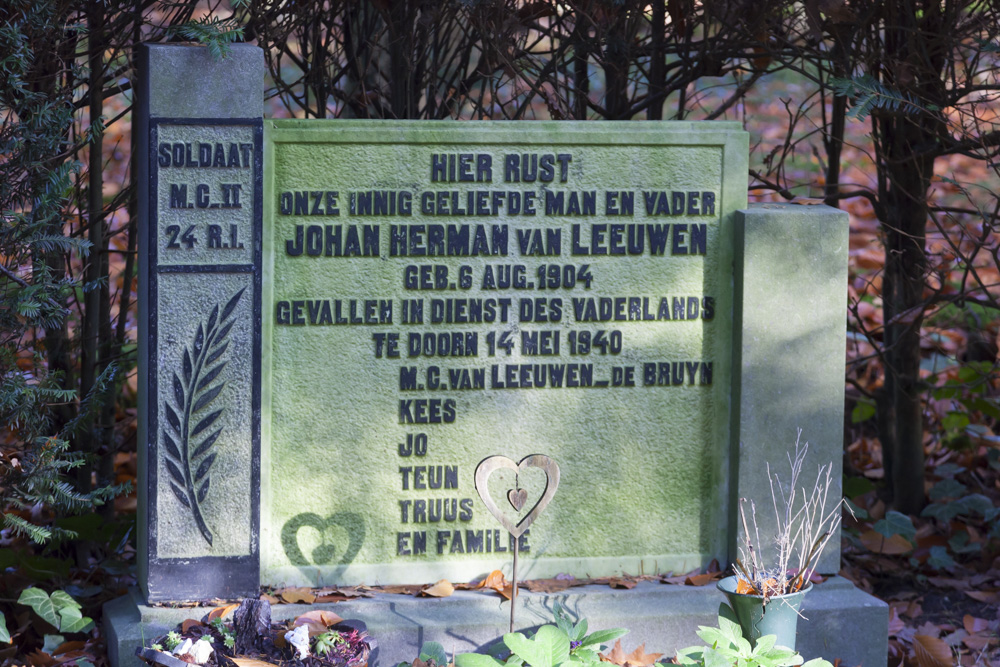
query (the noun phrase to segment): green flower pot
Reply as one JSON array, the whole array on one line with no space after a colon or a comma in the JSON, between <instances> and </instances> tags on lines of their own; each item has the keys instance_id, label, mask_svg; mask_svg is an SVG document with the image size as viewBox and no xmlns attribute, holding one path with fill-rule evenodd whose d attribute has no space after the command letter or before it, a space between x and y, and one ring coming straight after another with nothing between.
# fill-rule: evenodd
<instances>
[{"instance_id":1,"label":"green flower pot","mask_svg":"<svg viewBox=\"0 0 1000 667\"><path fill-rule=\"evenodd\" d=\"M795 649L798 614L804 595L812 588L811 582L799 592L778 596L771 596L765 606L763 596L737 593L737 576L730 576L718 582L717 587L727 598L741 626L743 635L754 647L758 638L772 634L777 636L776 645L784 646L791 649Z\"/></svg>"}]
</instances>

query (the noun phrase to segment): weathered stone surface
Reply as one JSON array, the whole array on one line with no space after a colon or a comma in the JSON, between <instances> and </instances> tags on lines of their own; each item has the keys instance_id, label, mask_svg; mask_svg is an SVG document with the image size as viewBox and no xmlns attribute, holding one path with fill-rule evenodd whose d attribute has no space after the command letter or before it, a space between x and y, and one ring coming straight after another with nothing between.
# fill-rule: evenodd
<instances>
[{"instance_id":1,"label":"weathered stone surface","mask_svg":"<svg viewBox=\"0 0 1000 667\"><path fill-rule=\"evenodd\" d=\"M262 118L263 112L264 57L261 48L247 44L234 44L230 46L230 55L220 59L213 58L207 47L172 44L146 44L150 66L145 91L151 116L166 118Z\"/></svg>"},{"instance_id":2,"label":"weathered stone surface","mask_svg":"<svg viewBox=\"0 0 1000 667\"><path fill-rule=\"evenodd\" d=\"M831 207L768 203L738 211L736 228L733 366L733 447L731 451L730 558L736 556L737 498L743 497L755 500L759 531L767 549L772 549L771 536L775 534L775 519L766 465L786 483L790 476L787 454L793 450L798 428L802 428L802 440L811 443L799 484L811 492L819 465L831 465L830 505L841 499L843 440L844 370L846 335L847 262L849 222L847 213ZM831 574L840 571L839 533L833 535L817 571Z\"/></svg>"},{"instance_id":3,"label":"weathered stone surface","mask_svg":"<svg viewBox=\"0 0 1000 667\"><path fill-rule=\"evenodd\" d=\"M509 563L505 533L476 499L472 475L479 460L498 453L516 461L539 452L554 458L563 472L557 495L531 527L521 562L527 576L542 577L564 572L599 574L690 569L725 556L725 461L728 436L732 238L735 209L745 206L746 133L734 123L474 123L268 120L265 124L270 174L266 184L267 271L265 406L270 405L262 532L262 580L268 583L408 583L471 578ZM524 388L524 366L573 364L593 371L593 386ZM483 321L450 321L442 306L477 299L498 300ZM463 354L431 354L423 336L460 334ZM422 425L413 400L442 401L442 416ZM550 156L550 180L526 176L523 165ZM529 500L518 516L529 512L545 483L522 476ZM534 354L524 343L532 335L550 335L551 352ZM521 286L490 282L513 266L524 270ZM422 433L428 438L425 456L400 451ZM630 369L635 386L614 387L616 369ZM350 308L364 322L364 300L372 301L370 324L350 324ZM505 485L490 480L491 493L506 507ZM415 302L423 306L423 321L403 312ZM472 241L479 225L487 239L480 252ZM453 228L470 233L458 253ZM381 342L399 336L397 358ZM482 539L481 553L469 553L469 537ZM535 197L535 213L525 214L526 192ZM372 192L389 202L378 215ZM581 336L605 339L584 349ZM349 233L358 233L358 246L348 252ZM467 179L462 181L461 156L467 156ZM442 225L440 246L430 225Z\"/></svg>"},{"instance_id":4,"label":"weathered stone surface","mask_svg":"<svg viewBox=\"0 0 1000 667\"><path fill-rule=\"evenodd\" d=\"M139 156L140 283L139 310L139 448L138 566L140 583L150 600L228 597L255 592L258 585L260 370L262 120L263 58L259 49L241 44L226 58L215 62L205 48L146 44L140 55L140 92L136 130L141 138Z\"/></svg>"}]
</instances>

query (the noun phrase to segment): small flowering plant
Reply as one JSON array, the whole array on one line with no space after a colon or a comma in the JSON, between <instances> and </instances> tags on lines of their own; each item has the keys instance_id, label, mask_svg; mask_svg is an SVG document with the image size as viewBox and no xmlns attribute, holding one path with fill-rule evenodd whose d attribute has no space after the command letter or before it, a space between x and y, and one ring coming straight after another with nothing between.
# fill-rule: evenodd
<instances>
[{"instance_id":1,"label":"small flowering plant","mask_svg":"<svg viewBox=\"0 0 1000 667\"><path fill-rule=\"evenodd\" d=\"M833 485L831 464L820 465L811 492L800 486L799 480L810 443L801 441L802 430L799 428L793 454L788 455L791 474L787 492L780 477L767 468L776 522L773 551L767 554L760 539L754 502L741 498L739 507L743 526L742 545L739 549L740 557L734 560L734 568L737 579L737 593L763 596L765 604L771 597L797 592L806 588L814 573L821 554L841 523L841 500L830 503L829 493ZM748 526L746 510L747 503L750 507L751 522Z\"/></svg>"}]
</instances>

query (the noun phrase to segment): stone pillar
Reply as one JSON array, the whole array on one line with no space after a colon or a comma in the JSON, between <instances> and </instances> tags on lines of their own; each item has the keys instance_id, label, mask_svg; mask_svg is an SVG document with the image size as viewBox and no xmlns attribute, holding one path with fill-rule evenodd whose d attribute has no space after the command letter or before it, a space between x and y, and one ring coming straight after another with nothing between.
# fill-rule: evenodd
<instances>
[{"instance_id":1,"label":"stone pillar","mask_svg":"<svg viewBox=\"0 0 1000 667\"><path fill-rule=\"evenodd\" d=\"M142 138L136 162L139 170L139 481L138 533L140 586L148 601L230 598L257 594L259 577L261 308L263 51L251 45L233 45L227 57L217 60L202 46L144 45L140 52L137 127Z\"/></svg>"},{"instance_id":2,"label":"stone pillar","mask_svg":"<svg viewBox=\"0 0 1000 667\"><path fill-rule=\"evenodd\" d=\"M731 560L739 556L737 541L741 533L738 499L753 499L757 509L757 523L764 548L773 550L776 522L766 464L786 482L790 476L788 454L793 452L798 428L802 429L802 442L809 441L809 454L798 483L811 492L819 464L832 465L832 484L827 502L832 505L842 499L842 475L847 284L849 219L847 213L831 207L767 203L737 212L734 249L733 390L730 512L729 551ZM840 532L832 536L816 571L827 574L840 571Z\"/></svg>"}]
</instances>

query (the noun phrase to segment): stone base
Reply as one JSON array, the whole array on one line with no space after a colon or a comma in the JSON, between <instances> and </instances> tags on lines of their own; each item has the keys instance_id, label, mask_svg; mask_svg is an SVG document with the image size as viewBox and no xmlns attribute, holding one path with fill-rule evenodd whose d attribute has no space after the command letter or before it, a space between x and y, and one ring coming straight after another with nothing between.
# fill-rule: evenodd
<instances>
[{"instance_id":1,"label":"stone base","mask_svg":"<svg viewBox=\"0 0 1000 667\"><path fill-rule=\"evenodd\" d=\"M551 622L555 603L561 604L571 615L587 618L591 630L618 627L630 629L621 644L628 651L645 642L646 652L662 652L669 658L677 649L701 643L696 634L699 625L716 625L717 610L724 597L713 585L701 587L675 586L643 582L631 590L613 590L606 586L585 586L550 595L520 592L516 619L518 628L528 628ZM496 595L472 591L457 591L452 597L438 599L382 594L375 597L324 605L275 605L272 610L274 620L289 619L311 610L326 608L345 618L356 618L364 621L379 644L378 667L388 667L416 658L423 641L439 641L448 653L471 651L494 643L509 629L509 605ZM841 659L845 667L884 665L887 657L888 608L885 603L857 589L846 579L835 577L815 587L804 599L798 630L798 650L807 658ZM112 667L139 667L143 664L134 654L137 646L150 643L186 618L202 618L210 609L152 607L144 605L137 589L132 594L107 603L104 608L104 627Z\"/></svg>"}]
</instances>

